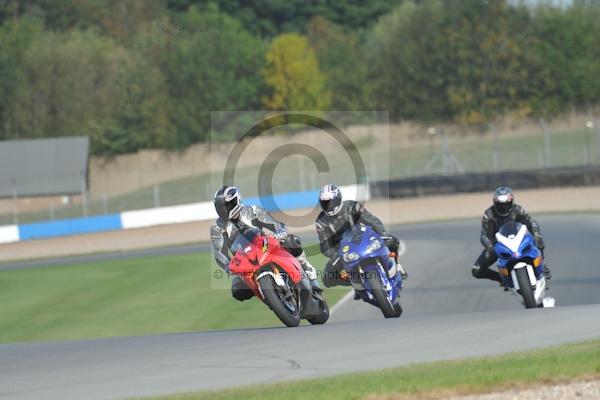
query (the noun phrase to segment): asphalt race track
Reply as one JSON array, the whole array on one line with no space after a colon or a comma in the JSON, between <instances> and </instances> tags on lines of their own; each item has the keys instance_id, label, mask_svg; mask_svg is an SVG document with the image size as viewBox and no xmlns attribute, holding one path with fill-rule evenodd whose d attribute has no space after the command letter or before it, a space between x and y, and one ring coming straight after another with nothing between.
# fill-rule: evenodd
<instances>
[{"instance_id":1,"label":"asphalt race track","mask_svg":"<svg viewBox=\"0 0 600 400\"><path fill-rule=\"evenodd\" d=\"M494 282L474 280L470 274L470 267L481 248L478 242L479 224L476 220L401 226L394 230L406 244L408 250L402 260L410 277L402 294L403 316L394 320L384 320L377 308L351 300L339 306L326 325L192 333L49 343L37 343L0 345L0 399L67 399L71 398L104 399L145 396L311 377L410 364L416 362L459 358L523 350L600 337L600 269L596 257L600 234L600 215L564 215L538 217L547 245L547 259L553 273L549 294L557 299L557 309L524 310L516 297L504 292ZM28 268L36 266L23 264L3 268ZM174 249L161 249L152 254L178 251ZM192 251L192 247L184 246L179 251ZM120 254L111 257L132 256Z\"/></svg>"},{"instance_id":2,"label":"asphalt race track","mask_svg":"<svg viewBox=\"0 0 600 400\"><path fill-rule=\"evenodd\" d=\"M501 290L496 283L488 280L475 280L470 273L471 267L483 248L479 243L480 221L456 221L454 222L400 226L393 231L407 244L406 254L400 261L410 275L401 294L406 315L432 315L481 311L514 310L520 307L519 298ZM589 304L600 304L600 262L598 258L600 242L600 214L590 215L543 216L537 219L541 226L546 246L546 260L553 274L548 295L556 298L557 306ZM337 310L331 321L377 318L381 315L379 310L365 303L350 300Z\"/></svg>"}]
</instances>

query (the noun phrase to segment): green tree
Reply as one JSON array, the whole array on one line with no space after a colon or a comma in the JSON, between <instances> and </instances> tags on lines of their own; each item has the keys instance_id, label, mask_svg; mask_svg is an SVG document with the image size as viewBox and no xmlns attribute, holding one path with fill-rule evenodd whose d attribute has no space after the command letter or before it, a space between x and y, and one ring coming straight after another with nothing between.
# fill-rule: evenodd
<instances>
[{"instance_id":1,"label":"green tree","mask_svg":"<svg viewBox=\"0 0 600 400\"><path fill-rule=\"evenodd\" d=\"M447 91L452 111L458 121L467 123L484 124L495 117L511 110L519 110L524 114L529 113L530 79L539 72L526 50L532 40L531 18L527 9L523 7L512 7L505 1L494 1L466 0L457 4L444 4L446 23L444 34L453 73L448 76L448 86Z\"/></svg>"},{"instance_id":2,"label":"green tree","mask_svg":"<svg viewBox=\"0 0 600 400\"><path fill-rule=\"evenodd\" d=\"M36 20L27 18L19 20L11 20L0 26L0 138L7 138L11 136L12 129L11 111L14 105L14 100L18 90L24 81L25 75L22 67L28 50L33 43L40 38L42 31L42 25Z\"/></svg>"},{"instance_id":3,"label":"green tree","mask_svg":"<svg viewBox=\"0 0 600 400\"><path fill-rule=\"evenodd\" d=\"M373 108L367 89L367 64L364 59L365 55L356 33L346 30L342 27L322 17L315 17L309 23L307 33L311 46L315 49L320 66L326 76L328 87L332 94L331 109L336 110L365 110Z\"/></svg>"},{"instance_id":4,"label":"green tree","mask_svg":"<svg viewBox=\"0 0 600 400\"><path fill-rule=\"evenodd\" d=\"M264 89L261 73L264 63L266 45L243 29L239 22L211 7L203 12L193 8L177 20L177 26L162 26L161 30L169 33L161 46L153 50L157 55L164 76L170 100L169 115L173 129L166 139L166 144L172 148L183 148L192 143L208 139L210 128L210 110L251 110L260 107L260 99Z\"/></svg>"},{"instance_id":5,"label":"green tree","mask_svg":"<svg viewBox=\"0 0 600 400\"><path fill-rule=\"evenodd\" d=\"M102 121L110 116L117 93L115 82L118 78L121 61L124 55L111 40L99 36L91 32L74 32L65 34L57 34L47 33L32 44L25 55L22 66L23 82L17 90L11 114L13 134L18 137L48 137L87 134L101 125Z\"/></svg>"},{"instance_id":6,"label":"green tree","mask_svg":"<svg viewBox=\"0 0 600 400\"><path fill-rule=\"evenodd\" d=\"M108 156L123 153L130 153L145 148L156 148L165 147L168 133L171 128L168 116L168 103L164 79L159 69L140 56L140 54L132 53L122 60L122 69L117 79L117 94L112 115L102 125L93 138L92 149L95 153Z\"/></svg>"},{"instance_id":7,"label":"green tree","mask_svg":"<svg viewBox=\"0 0 600 400\"><path fill-rule=\"evenodd\" d=\"M166 114L164 81L158 69L148 65L136 55L132 54L109 38L101 36L90 31L82 32L76 30L68 33L48 33L38 39L28 48L20 66L23 77L15 93L6 121L7 135L14 138L50 137L78 135L89 135L92 140L92 150L94 154L109 155L135 151L141 148L155 147L163 144L165 133L168 128Z\"/></svg>"},{"instance_id":8,"label":"green tree","mask_svg":"<svg viewBox=\"0 0 600 400\"><path fill-rule=\"evenodd\" d=\"M447 97L448 76L453 73L452 66L449 62L444 35L444 11L441 1L426 1L421 4L407 1L378 21L366 43L368 57L366 62L370 65L369 78L372 93L379 109L390 110L393 119L412 119L427 120L446 119L452 116Z\"/></svg>"},{"instance_id":9,"label":"green tree","mask_svg":"<svg viewBox=\"0 0 600 400\"><path fill-rule=\"evenodd\" d=\"M264 71L265 81L271 90L271 94L264 101L265 106L271 110L325 110L330 106L331 95L326 86L326 78L320 70L314 50L310 47L306 38L297 34L283 34L274 39L266 56L267 61Z\"/></svg>"},{"instance_id":10,"label":"green tree","mask_svg":"<svg viewBox=\"0 0 600 400\"><path fill-rule=\"evenodd\" d=\"M371 80L376 98L381 108L392 110L396 118L415 119L427 121L453 119L466 123L485 124L496 116L515 109L527 114L531 111L530 102L533 78L544 72L528 50L535 43L530 15L526 7L512 7L504 0L495 1L467 0L459 2L443 2L435 0L426 0L421 2L407 2L379 21L368 44L371 64Z\"/></svg>"},{"instance_id":11,"label":"green tree","mask_svg":"<svg viewBox=\"0 0 600 400\"><path fill-rule=\"evenodd\" d=\"M600 43L598 39L600 35L600 5L581 1L579 5L563 9L546 6L541 6L535 10L534 27L537 40L530 50L538 64L543 66L543 73L535 76L534 109L541 113L554 113L562 111L565 107L582 108L598 105L600 97Z\"/></svg>"},{"instance_id":12,"label":"green tree","mask_svg":"<svg viewBox=\"0 0 600 400\"><path fill-rule=\"evenodd\" d=\"M368 28L380 17L402 2L402 0L349 0L343 1L325 0L221 0L217 2L221 10L240 21L248 31L263 37L273 37L284 32L293 32L300 33L305 31L307 23L317 15L353 30ZM201 6L211 4L215 0L168 0L168 8L177 11L183 11L192 5Z\"/></svg>"},{"instance_id":13,"label":"green tree","mask_svg":"<svg viewBox=\"0 0 600 400\"><path fill-rule=\"evenodd\" d=\"M165 0L76 0L6 0L0 3L0 23L10 19L16 19L26 16L33 16L42 20L49 31L66 31L74 29L93 29L119 40L132 38L135 34L146 27L153 21L166 13Z\"/></svg>"}]
</instances>

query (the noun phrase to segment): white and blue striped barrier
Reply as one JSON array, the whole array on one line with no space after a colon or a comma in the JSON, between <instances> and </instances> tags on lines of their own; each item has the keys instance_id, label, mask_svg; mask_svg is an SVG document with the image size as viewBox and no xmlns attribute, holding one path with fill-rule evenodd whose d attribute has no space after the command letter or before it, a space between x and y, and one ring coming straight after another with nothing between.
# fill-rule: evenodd
<instances>
[{"instance_id":1,"label":"white and blue striped barrier","mask_svg":"<svg viewBox=\"0 0 600 400\"><path fill-rule=\"evenodd\" d=\"M212 220L218 218L211 201L190 204L123 212L119 214L114 214L17 225L0 226L0 243L9 243L27 240L76 235L107 231L148 227L161 225ZM269 211L280 210L289 210L302 208L315 207L318 202L318 189L309 191L284 193L260 198L256 197L245 199L244 203L250 205L260 205ZM343 199L368 200L368 185L350 185L341 187Z\"/></svg>"},{"instance_id":2,"label":"white and blue striped barrier","mask_svg":"<svg viewBox=\"0 0 600 400\"><path fill-rule=\"evenodd\" d=\"M19 229L20 228L16 225L10 225L6 226L0 226L0 243L7 243L16 242L20 240Z\"/></svg>"}]
</instances>

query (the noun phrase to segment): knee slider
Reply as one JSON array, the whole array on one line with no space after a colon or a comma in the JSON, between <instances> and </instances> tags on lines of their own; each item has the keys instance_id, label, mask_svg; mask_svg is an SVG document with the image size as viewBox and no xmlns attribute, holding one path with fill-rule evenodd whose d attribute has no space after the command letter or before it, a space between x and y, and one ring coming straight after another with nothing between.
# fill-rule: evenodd
<instances>
[{"instance_id":1,"label":"knee slider","mask_svg":"<svg viewBox=\"0 0 600 400\"><path fill-rule=\"evenodd\" d=\"M303 252L302 245L300 238L296 235L289 235L286 239L285 243L284 244L285 248L294 256L296 257L300 256Z\"/></svg>"}]
</instances>

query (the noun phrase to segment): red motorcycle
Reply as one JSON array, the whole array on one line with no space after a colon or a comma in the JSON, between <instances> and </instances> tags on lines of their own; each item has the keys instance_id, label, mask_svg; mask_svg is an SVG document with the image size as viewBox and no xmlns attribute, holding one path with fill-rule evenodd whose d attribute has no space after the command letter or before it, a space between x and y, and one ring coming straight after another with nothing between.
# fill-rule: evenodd
<instances>
[{"instance_id":1,"label":"red motorcycle","mask_svg":"<svg viewBox=\"0 0 600 400\"><path fill-rule=\"evenodd\" d=\"M239 234L232 244L231 249L235 256L230 260L229 271L242 277L248 286L260 300L267 304L282 322L289 327L294 327L299 325L301 319L306 319L312 324L323 324L329 319L329 310L326 302L321 293L313 292L308 280L303 274L303 270L298 260L285 249L275 237L268 235L257 229L249 229Z\"/></svg>"}]
</instances>

